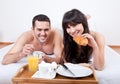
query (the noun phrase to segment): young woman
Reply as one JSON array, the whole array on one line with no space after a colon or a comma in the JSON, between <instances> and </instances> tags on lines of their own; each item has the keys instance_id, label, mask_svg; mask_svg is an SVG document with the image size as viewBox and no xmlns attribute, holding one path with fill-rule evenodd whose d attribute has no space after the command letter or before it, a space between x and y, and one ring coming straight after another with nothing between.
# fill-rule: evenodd
<instances>
[{"instance_id":1,"label":"young woman","mask_svg":"<svg viewBox=\"0 0 120 84\"><path fill-rule=\"evenodd\" d=\"M92 31L89 30L87 19L85 15L80 11L76 9L73 9L69 11L64 14L62 23L63 31L63 35L64 33L63 38L64 42L63 57L62 57L64 61L65 62L76 63L74 64L79 63L89 63L92 56L93 56L93 64L95 68L95 69L100 70L102 70L104 66L104 51L105 41L104 37L100 33ZM87 38L88 42L89 43L85 46L78 45L72 38L76 36L81 36L85 38Z\"/></svg>"}]
</instances>

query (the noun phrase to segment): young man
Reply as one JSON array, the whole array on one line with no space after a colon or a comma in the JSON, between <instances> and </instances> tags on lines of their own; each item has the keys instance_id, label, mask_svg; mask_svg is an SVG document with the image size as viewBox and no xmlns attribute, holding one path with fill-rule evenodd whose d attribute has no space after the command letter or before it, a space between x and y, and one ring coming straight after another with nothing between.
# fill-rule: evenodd
<instances>
[{"instance_id":1,"label":"young man","mask_svg":"<svg viewBox=\"0 0 120 84\"><path fill-rule=\"evenodd\" d=\"M14 45L4 57L2 63L3 65L12 63L19 61L21 58L25 57L30 54L34 51L41 51L45 53L46 55L43 56L43 60L47 62L51 62L56 61L58 64L60 60L60 59L63 46L62 35L58 30L51 28L51 26L50 19L45 15L42 14L38 15L33 18L32 25L32 30L30 31L24 32L18 39L15 43ZM54 54L55 56L55 58L50 58L52 57L47 56L47 54Z\"/></svg>"}]
</instances>

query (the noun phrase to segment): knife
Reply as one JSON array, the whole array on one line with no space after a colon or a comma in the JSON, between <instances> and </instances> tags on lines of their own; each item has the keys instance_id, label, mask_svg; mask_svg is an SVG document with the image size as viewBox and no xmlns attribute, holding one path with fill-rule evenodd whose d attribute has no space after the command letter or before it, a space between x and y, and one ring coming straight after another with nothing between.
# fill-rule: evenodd
<instances>
[{"instance_id":1,"label":"knife","mask_svg":"<svg viewBox=\"0 0 120 84\"><path fill-rule=\"evenodd\" d=\"M64 64L62 64L62 65L64 69L69 71L74 77L76 75Z\"/></svg>"}]
</instances>

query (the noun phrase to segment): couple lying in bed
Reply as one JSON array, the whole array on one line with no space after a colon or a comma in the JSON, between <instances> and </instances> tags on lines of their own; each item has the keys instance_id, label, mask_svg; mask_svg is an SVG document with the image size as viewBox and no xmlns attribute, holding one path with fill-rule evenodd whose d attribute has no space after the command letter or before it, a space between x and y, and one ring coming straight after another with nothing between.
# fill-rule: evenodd
<instances>
[{"instance_id":1,"label":"couple lying in bed","mask_svg":"<svg viewBox=\"0 0 120 84\"><path fill-rule=\"evenodd\" d=\"M16 62L30 54L34 51L40 51L44 53L45 53L40 61L43 60L46 62L51 62L55 61L57 63L71 62L72 63L89 63L91 57L94 57L93 64L96 70L102 70L104 67L104 50L105 42L104 38L100 33L89 30L87 19L89 19L89 17L87 17L80 11L76 9L71 9L73 10L68 11L64 14L62 23L63 33L63 38L62 35L57 29L53 28L51 28L51 23L49 18L45 15L41 14L34 17L32 21L32 29L29 31L23 33L14 44L14 45L8 52L4 57L2 61L2 64L8 64ZM76 37L76 36L84 38L87 38L87 42L88 41L86 45L80 45L72 38ZM55 55L54 59L46 55L49 54L53 54ZM78 39L77 41L82 41Z\"/></svg>"}]
</instances>

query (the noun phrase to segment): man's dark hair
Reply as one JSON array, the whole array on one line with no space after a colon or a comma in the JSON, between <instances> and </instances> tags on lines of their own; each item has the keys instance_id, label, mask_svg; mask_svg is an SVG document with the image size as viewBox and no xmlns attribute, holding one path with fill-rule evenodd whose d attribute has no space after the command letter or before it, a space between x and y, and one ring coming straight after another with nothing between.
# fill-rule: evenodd
<instances>
[{"instance_id":1,"label":"man's dark hair","mask_svg":"<svg viewBox=\"0 0 120 84\"><path fill-rule=\"evenodd\" d=\"M33 29L35 26L35 21L46 21L50 23L50 19L48 18L49 17L43 14L38 14L40 15L37 15L33 18L32 23Z\"/></svg>"}]
</instances>

